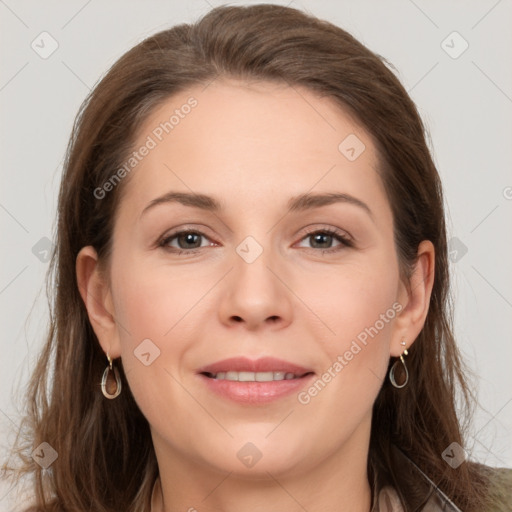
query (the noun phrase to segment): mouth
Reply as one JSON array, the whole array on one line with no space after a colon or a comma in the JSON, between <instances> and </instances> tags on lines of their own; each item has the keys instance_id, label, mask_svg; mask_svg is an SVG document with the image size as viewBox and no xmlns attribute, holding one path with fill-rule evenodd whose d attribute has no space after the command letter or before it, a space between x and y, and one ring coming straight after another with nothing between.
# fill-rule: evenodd
<instances>
[{"instance_id":1,"label":"mouth","mask_svg":"<svg viewBox=\"0 0 512 512\"><path fill-rule=\"evenodd\" d=\"M214 373L208 372L201 372L201 374L209 378L217 380L224 380L242 382L266 382L287 380L300 379L308 375L313 374L313 372L308 372L298 375L292 372L274 371L263 372L237 371L229 370L231 371Z\"/></svg>"},{"instance_id":2,"label":"mouth","mask_svg":"<svg viewBox=\"0 0 512 512\"><path fill-rule=\"evenodd\" d=\"M314 370L283 360L269 357L253 360L243 357L237 357L223 360L201 368L196 372L202 381L211 392L221 397L238 403L251 405L264 404L297 392L308 384L315 374Z\"/></svg>"}]
</instances>

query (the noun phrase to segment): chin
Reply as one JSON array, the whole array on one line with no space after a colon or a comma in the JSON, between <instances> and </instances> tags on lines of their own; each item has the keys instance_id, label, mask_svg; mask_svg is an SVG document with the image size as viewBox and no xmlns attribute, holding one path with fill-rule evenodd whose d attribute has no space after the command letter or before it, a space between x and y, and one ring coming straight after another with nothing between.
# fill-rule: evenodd
<instances>
[{"instance_id":1,"label":"chin","mask_svg":"<svg viewBox=\"0 0 512 512\"><path fill-rule=\"evenodd\" d=\"M275 477L279 475L290 475L304 471L304 446L299 439L283 444L281 440L272 439L272 434L267 439L268 429L265 435L257 434L251 435L246 429L244 436L236 436L223 444L216 444L210 447L205 447L203 454L209 454L205 461L209 465L224 473L228 472L243 478L270 479L269 473Z\"/></svg>"}]
</instances>

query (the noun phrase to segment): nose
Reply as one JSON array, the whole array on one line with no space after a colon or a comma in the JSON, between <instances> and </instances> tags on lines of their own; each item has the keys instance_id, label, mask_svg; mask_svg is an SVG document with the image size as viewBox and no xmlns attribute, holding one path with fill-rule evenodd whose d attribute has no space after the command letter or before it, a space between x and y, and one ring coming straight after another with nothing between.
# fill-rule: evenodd
<instances>
[{"instance_id":1,"label":"nose","mask_svg":"<svg viewBox=\"0 0 512 512\"><path fill-rule=\"evenodd\" d=\"M282 329L291 323L293 314L292 291L287 285L287 280L291 279L277 259L272 257L269 250L263 250L262 254L254 261L249 263L235 253L233 260L233 268L223 281L218 312L222 323L232 328L237 325L246 330L256 331L267 328L274 330Z\"/></svg>"}]
</instances>

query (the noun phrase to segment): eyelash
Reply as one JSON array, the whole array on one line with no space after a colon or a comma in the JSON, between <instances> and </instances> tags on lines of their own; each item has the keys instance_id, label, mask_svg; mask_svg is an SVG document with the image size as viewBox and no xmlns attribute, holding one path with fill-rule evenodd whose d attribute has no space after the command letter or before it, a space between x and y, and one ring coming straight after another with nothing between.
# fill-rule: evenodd
<instances>
[{"instance_id":1,"label":"eyelash","mask_svg":"<svg viewBox=\"0 0 512 512\"><path fill-rule=\"evenodd\" d=\"M353 241L338 230L331 228L323 228L319 229L314 229L310 231L307 231L300 241L317 234L326 234L333 237L342 244L340 246L332 247L327 249L305 248L315 251L315 252L322 251L322 254L327 253L334 253L348 247L354 247ZM169 247L169 243L180 235L193 234L208 238L205 234L200 231L191 229L185 229L166 236L158 243L158 246L174 254L179 255L186 253L191 255L206 247L202 247L190 249L178 249L173 247Z\"/></svg>"}]
</instances>

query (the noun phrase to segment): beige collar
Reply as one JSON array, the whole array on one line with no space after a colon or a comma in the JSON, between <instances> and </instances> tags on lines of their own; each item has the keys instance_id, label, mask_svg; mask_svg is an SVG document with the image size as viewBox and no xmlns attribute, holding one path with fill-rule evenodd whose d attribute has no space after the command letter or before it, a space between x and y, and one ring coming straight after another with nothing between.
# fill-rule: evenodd
<instances>
[{"instance_id":1,"label":"beige collar","mask_svg":"<svg viewBox=\"0 0 512 512\"><path fill-rule=\"evenodd\" d=\"M405 512L402 506L399 498L396 492L393 488L388 486L383 488L379 493L376 504L372 510L372 512Z\"/></svg>"}]
</instances>

